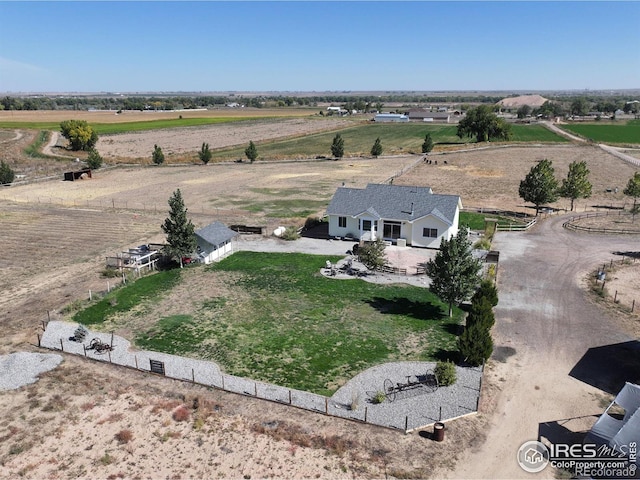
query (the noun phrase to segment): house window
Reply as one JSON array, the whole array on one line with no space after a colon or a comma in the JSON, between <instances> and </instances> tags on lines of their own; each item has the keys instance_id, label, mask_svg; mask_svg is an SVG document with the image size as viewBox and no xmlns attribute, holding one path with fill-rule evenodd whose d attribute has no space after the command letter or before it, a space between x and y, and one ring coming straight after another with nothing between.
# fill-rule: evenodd
<instances>
[{"instance_id":1,"label":"house window","mask_svg":"<svg viewBox=\"0 0 640 480\"><path fill-rule=\"evenodd\" d=\"M347 218L342 216L338 217L338 227L341 228L346 228L347 224Z\"/></svg>"},{"instance_id":2,"label":"house window","mask_svg":"<svg viewBox=\"0 0 640 480\"><path fill-rule=\"evenodd\" d=\"M372 221L370 220L360 220L360 230L365 231L370 231L372 226ZM374 220L373 225L377 231L378 223L378 222Z\"/></svg>"},{"instance_id":3,"label":"house window","mask_svg":"<svg viewBox=\"0 0 640 480\"><path fill-rule=\"evenodd\" d=\"M437 229L429 228L423 228L423 237L427 237L436 238L438 237L438 231Z\"/></svg>"}]
</instances>

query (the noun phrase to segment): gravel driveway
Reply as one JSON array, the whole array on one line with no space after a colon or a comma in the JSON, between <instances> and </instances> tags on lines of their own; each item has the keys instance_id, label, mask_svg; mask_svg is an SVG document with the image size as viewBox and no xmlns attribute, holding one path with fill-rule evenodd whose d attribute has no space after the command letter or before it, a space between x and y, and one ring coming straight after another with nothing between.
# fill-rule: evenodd
<instances>
[{"instance_id":1,"label":"gravel driveway","mask_svg":"<svg viewBox=\"0 0 640 480\"><path fill-rule=\"evenodd\" d=\"M635 371L635 378L629 378L621 368L622 358L615 354L616 348L634 340L620 330L613 317L589 300L582 285L587 275L603 263L615 258L615 251L637 251L640 246L639 236L608 236L573 232L563 229L564 215L542 221L528 233L503 232L497 234L493 246L500 254L498 281L500 303L496 309L495 343L494 362L486 381L494 386L496 391L491 408L489 435L482 447L462 458L454 471L444 474L450 478L522 478L526 473L516 463L516 453L521 444L528 440L546 439L552 442L581 441L579 433L589 430L602 410L603 392L615 391L625 379L636 382L640 381L640 371ZM592 348L610 347L613 354L597 365L584 364ZM536 478L555 478L549 466ZM594 367L598 368L598 378L588 378Z\"/></svg>"}]
</instances>

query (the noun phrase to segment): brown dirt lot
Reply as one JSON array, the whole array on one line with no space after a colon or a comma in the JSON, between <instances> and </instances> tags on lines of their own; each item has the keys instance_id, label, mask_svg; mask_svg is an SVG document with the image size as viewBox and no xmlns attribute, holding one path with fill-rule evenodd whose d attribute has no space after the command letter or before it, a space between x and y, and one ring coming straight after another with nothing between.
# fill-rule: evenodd
<instances>
[{"instance_id":1,"label":"brown dirt lot","mask_svg":"<svg viewBox=\"0 0 640 480\"><path fill-rule=\"evenodd\" d=\"M586 200L576 200L576 212L598 205L622 205L629 202L629 197L625 197L622 191L637 168L613 157L596 147L588 146L568 145L566 146L520 146L477 149L472 151L448 153L444 155L430 155L431 165L423 163L406 175L395 180L395 184L431 186L436 193L461 195L464 207L483 207L507 210L513 209L534 213L531 208L526 208L518 194L519 183L526 175L535 163L546 158L552 161L558 180L566 177L570 163L574 161L586 161L590 172L590 180L593 186L592 197ZM570 209L570 202L565 199L560 199L550 206L565 209ZM607 193L606 189L614 189L618 187L618 192Z\"/></svg>"},{"instance_id":2,"label":"brown dirt lot","mask_svg":"<svg viewBox=\"0 0 640 480\"><path fill-rule=\"evenodd\" d=\"M501 395L518 365L499 362L489 364L484 384L480 415L452 422L442 445L417 434L404 435L195 386L67 356L61 366L33 385L0 394L0 478L155 478L164 477L381 478L422 478L443 476L465 452L478 451L484 443L488 426L499 423L506 408L521 412L519 402L527 403L527 396ZM268 224L281 221L248 211L247 206L268 203L275 197L327 201L338 185L360 186L385 180L420 157L342 160L338 162L294 162L172 167L126 167L96 172L94 179L70 183L58 180L6 188L0 192L0 228L3 246L0 307L3 336L0 353L38 350L32 345L48 310L56 312L73 300L86 298L88 290L104 291L106 281L99 274L107 254L161 238L160 229L170 192L180 187L197 226L217 219ZM635 170L625 163L592 147L571 146L563 147L514 147L432 155L439 165L422 164L393 183L431 186L436 193L459 193L465 205L524 210L516 191L519 182L537 159L552 159L558 176L564 176L572 160L586 160L592 173L594 197L578 205L624 204L623 195L603 192L606 188L623 187ZM189 421L177 422L171 414L183 402L189 409ZM565 378L566 371L535 379L548 384ZM121 444L114 435L130 429L133 439ZM203 407L201 413L192 410L195 396ZM537 402L550 392L544 389L535 392Z\"/></svg>"}]
</instances>

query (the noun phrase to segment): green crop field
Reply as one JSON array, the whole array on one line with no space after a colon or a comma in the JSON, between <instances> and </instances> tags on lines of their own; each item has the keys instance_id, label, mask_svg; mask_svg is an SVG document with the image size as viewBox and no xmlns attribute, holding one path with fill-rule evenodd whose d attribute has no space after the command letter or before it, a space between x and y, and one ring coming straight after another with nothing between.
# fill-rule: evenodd
<instances>
[{"instance_id":1,"label":"green crop field","mask_svg":"<svg viewBox=\"0 0 640 480\"><path fill-rule=\"evenodd\" d=\"M227 373L327 395L333 394L339 383L374 365L390 361L428 360L453 356L462 311L455 309L453 318L447 317L447 306L427 290L402 284L381 285L358 280L338 280L324 277L318 273L327 260L336 262L338 257L299 254L239 252L214 265L193 267L150 275L115 291L96 304L75 315L74 320L86 324L114 322L134 332L136 345L145 349L217 361ZM223 278L229 292L199 301L196 306L184 301L184 311L160 318L149 318L144 314L150 304L167 295L192 273Z\"/></svg>"},{"instance_id":2,"label":"green crop field","mask_svg":"<svg viewBox=\"0 0 640 480\"><path fill-rule=\"evenodd\" d=\"M595 142L614 144L640 144L640 121L636 120L622 124L594 124L596 123L562 125L561 128Z\"/></svg>"},{"instance_id":3,"label":"green crop field","mask_svg":"<svg viewBox=\"0 0 640 480\"><path fill-rule=\"evenodd\" d=\"M169 128L201 126L247 120L252 120L252 118L246 117L204 117L200 118L181 118L130 122L114 123L89 123L99 135L115 134L128 132L145 131ZM56 131L60 131L60 122L29 122L1 121L0 128L14 128Z\"/></svg>"}]
</instances>

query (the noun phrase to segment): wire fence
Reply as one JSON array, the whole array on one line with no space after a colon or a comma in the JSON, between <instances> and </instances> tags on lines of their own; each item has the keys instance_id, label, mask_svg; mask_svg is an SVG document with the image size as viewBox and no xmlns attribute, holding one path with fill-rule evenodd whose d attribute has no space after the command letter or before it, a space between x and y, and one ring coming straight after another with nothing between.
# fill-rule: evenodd
<instances>
[{"instance_id":1,"label":"wire fence","mask_svg":"<svg viewBox=\"0 0 640 480\"><path fill-rule=\"evenodd\" d=\"M375 403L374 398L376 391L360 384L351 391L340 391L331 398L309 392L289 388L224 373L216 363L157 352L131 350L127 340L112 333L87 331L87 337L81 341L73 340L77 325L72 323L50 320L42 323L43 335L38 334L38 347L81 356L91 360L117 365L145 373L165 376L174 379L306 410L326 415L402 431L406 433L440 422L476 413L479 406L483 367L456 367L458 379L454 386L440 388L432 393L417 392L401 401ZM403 364L398 364L395 373L404 380ZM90 348L94 341L107 346L103 349ZM382 389L384 378L380 378L378 391ZM52 318L49 311L46 317Z\"/></svg>"},{"instance_id":2,"label":"wire fence","mask_svg":"<svg viewBox=\"0 0 640 480\"><path fill-rule=\"evenodd\" d=\"M611 301L619 307L628 312L636 315L640 314L640 296L638 290L632 290L632 294L627 293L629 289L618 289L615 280L610 278L622 267L634 265L640 257L640 252L630 252L630 255L621 254L621 259L611 259L609 263L605 263L599 268L595 274L595 279L593 288L595 292L607 301Z\"/></svg>"}]
</instances>

